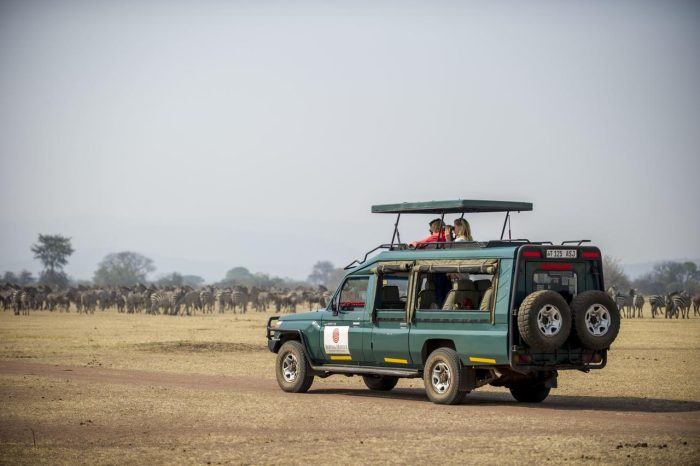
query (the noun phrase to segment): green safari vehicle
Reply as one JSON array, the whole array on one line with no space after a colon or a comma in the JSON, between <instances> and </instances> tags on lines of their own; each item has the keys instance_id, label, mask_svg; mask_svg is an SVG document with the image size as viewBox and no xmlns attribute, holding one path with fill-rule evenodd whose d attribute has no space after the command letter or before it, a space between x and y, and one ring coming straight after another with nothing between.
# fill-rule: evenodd
<instances>
[{"instance_id":1,"label":"green safari vehicle","mask_svg":"<svg viewBox=\"0 0 700 466\"><path fill-rule=\"evenodd\" d=\"M608 350L621 328L619 310L604 289L601 251L587 240L567 241L559 245L522 239L502 239L512 212L532 211L531 203L498 201L458 200L372 206L372 212L396 214L392 241L367 252L363 261L354 261L324 310L271 317L267 325L268 349L276 354L276 377L281 390L298 393L308 391L315 377L323 378L336 374L361 376L369 390L388 391L395 387L399 378L423 378L428 398L438 404L458 404L468 392L485 385L506 387L519 402L542 402L557 385L558 370L596 370L606 366ZM398 226L402 214L447 215L481 212L506 212L501 239L483 242L425 242L414 248L401 242Z\"/></svg>"}]
</instances>

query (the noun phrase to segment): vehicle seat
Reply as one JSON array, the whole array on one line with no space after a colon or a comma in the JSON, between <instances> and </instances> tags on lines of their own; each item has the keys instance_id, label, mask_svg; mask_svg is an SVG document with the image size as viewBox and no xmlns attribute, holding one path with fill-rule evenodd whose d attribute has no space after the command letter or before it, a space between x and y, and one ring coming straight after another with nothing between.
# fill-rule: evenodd
<instances>
[{"instance_id":1,"label":"vehicle seat","mask_svg":"<svg viewBox=\"0 0 700 466\"><path fill-rule=\"evenodd\" d=\"M419 292L417 299L416 305L416 309L437 309L437 302L434 283L430 282L427 282L424 289Z\"/></svg>"},{"instance_id":2,"label":"vehicle seat","mask_svg":"<svg viewBox=\"0 0 700 466\"><path fill-rule=\"evenodd\" d=\"M493 289L493 287L489 287L484 293L479 307L480 310L490 311L491 309L494 294Z\"/></svg>"},{"instance_id":3,"label":"vehicle seat","mask_svg":"<svg viewBox=\"0 0 700 466\"><path fill-rule=\"evenodd\" d=\"M479 301L479 294L473 281L469 279L462 279L456 281L453 285L453 289L449 291L447 297L443 306L443 310L456 310L475 309L476 305Z\"/></svg>"},{"instance_id":4,"label":"vehicle seat","mask_svg":"<svg viewBox=\"0 0 700 466\"><path fill-rule=\"evenodd\" d=\"M490 288L492 283L490 279L481 279L483 280L478 280L474 282L477 290L481 293L485 292L488 288Z\"/></svg>"},{"instance_id":5,"label":"vehicle seat","mask_svg":"<svg viewBox=\"0 0 700 466\"><path fill-rule=\"evenodd\" d=\"M404 309L405 305L400 299L400 295L398 286L384 286L382 289L382 302L381 309Z\"/></svg>"}]
</instances>

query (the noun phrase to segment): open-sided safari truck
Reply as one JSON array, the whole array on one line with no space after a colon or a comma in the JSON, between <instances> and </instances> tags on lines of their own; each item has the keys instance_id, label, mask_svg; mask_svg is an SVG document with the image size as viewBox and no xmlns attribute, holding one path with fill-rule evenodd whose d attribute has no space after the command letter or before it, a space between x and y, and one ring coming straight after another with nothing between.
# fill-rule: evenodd
<instances>
[{"instance_id":1,"label":"open-sided safari truck","mask_svg":"<svg viewBox=\"0 0 700 466\"><path fill-rule=\"evenodd\" d=\"M354 261L325 310L269 318L267 331L269 349L276 354L276 377L281 389L291 392L307 392L315 377L326 377L333 374L360 375L371 390L392 390L400 377L422 377L428 397L436 403L458 404L468 392L486 384L508 387L516 400L523 402L542 402L557 384L557 371L573 369L586 372L605 367L609 347L619 333L619 310L604 290L601 251L584 240L556 244L503 237L512 212L532 211L531 203L467 200L374 205L371 212L397 214L391 242L369 251L362 261ZM482 212L506 212L500 239L484 242L433 242L415 250L400 242L399 219L404 214L459 215Z\"/></svg>"}]
</instances>

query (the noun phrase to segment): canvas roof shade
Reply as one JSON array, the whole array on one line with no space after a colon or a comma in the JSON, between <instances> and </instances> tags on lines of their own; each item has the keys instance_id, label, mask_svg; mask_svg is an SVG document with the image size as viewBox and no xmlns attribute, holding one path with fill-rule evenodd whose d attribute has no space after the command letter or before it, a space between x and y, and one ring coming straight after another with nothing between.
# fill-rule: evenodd
<instances>
[{"instance_id":1,"label":"canvas roof shade","mask_svg":"<svg viewBox=\"0 0 700 466\"><path fill-rule=\"evenodd\" d=\"M448 200L446 201L433 201L392 204L374 205L371 209L372 213L401 213L422 214L465 213L500 212L527 211L533 211L533 203L523 202L480 200Z\"/></svg>"},{"instance_id":2,"label":"canvas roof shade","mask_svg":"<svg viewBox=\"0 0 700 466\"><path fill-rule=\"evenodd\" d=\"M415 261L387 261L379 264L371 269L371 273L375 274L379 274L401 272L406 272L411 270L415 264Z\"/></svg>"},{"instance_id":3,"label":"canvas roof shade","mask_svg":"<svg viewBox=\"0 0 700 466\"><path fill-rule=\"evenodd\" d=\"M426 260L418 261L413 268L414 271L423 272L461 273L480 274L495 274L498 264L498 259L471 259L469 260Z\"/></svg>"}]
</instances>

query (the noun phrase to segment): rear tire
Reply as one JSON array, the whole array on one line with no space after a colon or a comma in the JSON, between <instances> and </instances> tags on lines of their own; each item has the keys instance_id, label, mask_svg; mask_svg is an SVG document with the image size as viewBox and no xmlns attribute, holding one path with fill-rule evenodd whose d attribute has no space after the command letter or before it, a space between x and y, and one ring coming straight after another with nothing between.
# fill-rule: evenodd
<instances>
[{"instance_id":1,"label":"rear tire","mask_svg":"<svg viewBox=\"0 0 700 466\"><path fill-rule=\"evenodd\" d=\"M571 301L571 310L573 317L573 330L583 346L593 350L600 350L609 348L619 333L621 314L615 303L609 295L602 291L591 290L579 294Z\"/></svg>"},{"instance_id":2,"label":"rear tire","mask_svg":"<svg viewBox=\"0 0 700 466\"><path fill-rule=\"evenodd\" d=\"M529 403L538 403L544 401L548 396L551 390L543 384L519 384L509 387L511 394L518 402Z\"/></svg>"},{"instance_id":3,"label":"rear tire","mask_svg":"<svg viewBox=\"0 0 700 466\"><path fill-rule=\"evenodd\" d=\"M518 316L518 329L524 341L533 349L545 351L552 351L562 346L569 336L571 329L572 321L571 312L567 303L559 293L549 290L540 290L532 293L525 298L519 309Z\"/></svg>"},{"instance_id":4,"label":"rear tire","mask_svg":"<svg viewBox=\"0 0 700 466\"><path fill-rule=\"evenodd\" d=\"M398 377L386 376L378 376L366 375L362 377L365 384L370 390L379 391L390 391L397 385L398 381Z\"/></svg>"},{"instance_id":5,"label":"rear tire","mask_svg":"<svg viewBox=\"0 0 700 466\"><path fill-rule=\"evenodd\" d=\"M310 388L314 380L314 376L309 374L310 368L302 344L297 341L293 340L284 343L277 354L276 363L276 376L278 384L283 391L295 393L304 393Z\"/></svg>"},{"instance_id":6,"label":"rear tire","mask_svg":"<svg viewBox=\"0 0 700 466\"><path fill-rule=\"evenodd\" d=\"M439 348L431 353L426 362L424 370L424 381L426 393L431 401L438 404L447 404L451 405L458 404L463 400L468 391L459 387L463 384L465 375L458 356L456 352L449 348Z\"/></svg>"}]
</instances>

